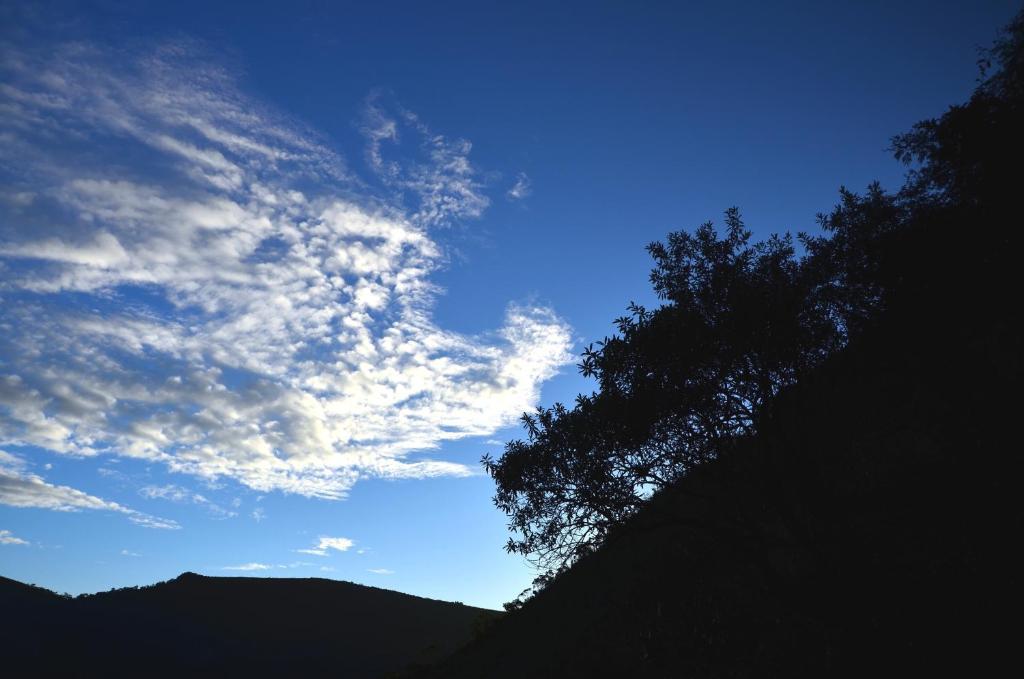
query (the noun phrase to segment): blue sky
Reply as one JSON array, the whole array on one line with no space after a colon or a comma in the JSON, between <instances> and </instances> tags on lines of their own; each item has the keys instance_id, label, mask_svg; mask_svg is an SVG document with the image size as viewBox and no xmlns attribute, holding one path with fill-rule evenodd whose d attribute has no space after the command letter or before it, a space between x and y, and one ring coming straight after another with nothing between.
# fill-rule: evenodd
<instances>
[{"instance_id":1,"label":"blue sky","mask_svg":"<svg viewBox=\"0 0 1024 679\"><path fill-rule=\"evenodd\" d=\"M533 579L528 563L504 554L505 520L490 504L491 486L477 460L518 434L519 413L590 389L573 368L581 347L604 336L630 300L651 303L645 244L739 206L755 234L815 229L814 214L831 208L838 186L899 185L903 171L885 150L892 135L966 97L974 85L976 52L1017 9L1013 2L684 3L291 3L2 3L0 21L0 574L74 593L159 581L183 572L338 578L492 608L512 598Z\"/></svg>"}]
</instances>

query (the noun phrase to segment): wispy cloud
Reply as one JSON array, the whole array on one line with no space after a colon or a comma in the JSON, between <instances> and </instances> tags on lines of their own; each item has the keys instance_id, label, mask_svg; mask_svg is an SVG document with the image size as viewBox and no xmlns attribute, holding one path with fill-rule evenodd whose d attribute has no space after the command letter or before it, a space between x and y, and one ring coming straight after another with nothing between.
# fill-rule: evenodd
<instances>
[{"instance_id":1,"label":"wispy cloud","mask_svg":"<svg viewBox=\"0 0 1024 679\"><path fill-rule=\"evenodd\" d=\"M394 574L395 571L385 568L373 568L371 569L367 569L369 573L373 573L379 575L389 575Z\"/></svg>"},{"instance_id":2,"label":"wispy cloud","mask_svg":"<svg viewBox=\"0 0 1024 679\"><path fill-rule=\"evenodd\" d=\"M257 562L252 562L235 566L227 566L222 568L222 570L237 571L264 571L278 569L289 569L311 567L316 564L305 562L293 562L285 564L278 564L274 565Z\"/></svg>"},{"instance_id":3,"label":"wispy cloud","mask_svg":"<svg viewBox=\"0 0 1024 679\"><path fill-rule=\"evenodd\" d=\"M408 208L412 222L424 226L445 226L461 219L480 217L490 204L479 175L469 158L473 145L466 139L451 139L435 132L415 114L378 92L368 98L364 112L364 123L361 130L367 141L366 157L369 165L383 183L395 191L398 202ZM404 149L415 154L396 153L390 158L384 149L389 145L397 151L404 141Z\"/></svg>"},{"instance_id":4,"label":"wispy cloud","mask_svg":"<svg viewBox=\"0 0 1024 679\"><path fill-rule=\"evenodd\" d=\"M50 484L41 477L25 470L23 465L4 464L4 459L14 457L7 454L0 461L0 504L22 508L38 508L66 512L75 512L83 510L102 510L116 512L126 515L130 521L144 527L164 529L177 529L181 526L173 520L159 518L122 505L112 501L105 500L68 486Z\"/></svg>"},{"instance_id":5,"label":"wispy cloud","mask_svg":"<svg viewBox=\"0 0 1024 679\"><path fill-rule=\"evenodd\" d=\"M163 499L178 503L195 504L203 507L212 514L221 518L229 518L237 516L237 512L227 509L208 499L201 494L173 484L161 486L144 486L139 491L140 495L149 499Z\"/></svg>"},{"instance_id":6,"label":"wispy cloud","mask_svg":"<svg viewBox=\"0 0 1024 679\"><path fill-rule=\"evenodd\" d=\"M0 545L29 545L28 541L22 539L17 537L9 530L3 529L5 530L0 530Z\"/></svg>"},{"instance_id":7,"label":"wispy cloud","mask_svg":"<svg viewBox=\"0 0 1024 679\"><path fill-rule=\"evenodd\" d=\"M122 556L135 557L141 557L141 554L126 549L122 549L120 553Z\"/></svg>"},{"instance_id":8,"label":"wispy cloud","mask_svg":"<svg viewBox=\"0 0 1024 679\"><path fill-rule=\"evenodd\" d=\"M272 570L275 566L256 562L247 563L235 566L226 566L222 568L222 570L235 571L261 571Z\"/></svg>"},{"instance_id":9,"label":"wispy cloud","mask_svg":"<svg viewBox=\"0 0 1024 679\"><path fill-rule=\"evenodd\" d=\"M510 187L506 193L506 197L510 200L514 201L521 200L529 196L532 192L532 185L530 180L525 172L520 172L516 177L516 179L512 187Z\"/></svg>"},{"instance_id":10,"label":"wispy cloud","mask_svg":"<svg viewBox=\"0 0 1024 679\"><path fill-rule=\"evenodd\" d=\"M365 126L369 161L384 193L369 191L317 134L243 95L226 72L193 55L195 45L175 44L134 56L76 44L45 51L4 47L0 160L11 173L11 195L32 192L32 200L0 201L0 441L78 456L112 455L152 461L208 481L228 477L259 491L277 490L325 498L341 498L361 477L414 478L472 473L466 465L422 456L447 440L489 435L535 405L541 384L570 360L570 328L549 309L533 304L508 306L502 328L475 336L443 330L431 317L437 290L430 276L445 261L430 229L482 214L489 202L469 155L471 144L435 133L413 113L370 99ZM83 494L78 503L112 505ZM72 497L71 489L36 494ZM400 154L408 145L417 152L411 160Z\"/></svg>"}]
</instances>

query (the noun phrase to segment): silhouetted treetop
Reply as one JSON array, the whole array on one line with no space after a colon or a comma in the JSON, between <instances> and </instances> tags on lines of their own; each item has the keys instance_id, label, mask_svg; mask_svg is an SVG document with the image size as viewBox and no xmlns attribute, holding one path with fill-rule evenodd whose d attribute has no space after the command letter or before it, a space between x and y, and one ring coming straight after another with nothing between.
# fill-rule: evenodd
<instances>
[{"instance_id":1,"label":"silhouetted treetop","mask_svg":"<svg viewBox=\"0 0 1024 679\"><path fill-rule=\"evenodd\" d=\"M852 328L860 327L882 301L882 292L870 284L875 258L873 243L897 219L893 215L880 226L873 214L894 210L892 199L874 185L864 199L844 192L844 204L822 222L832 238L800 236L809 254L798 258L789 234L754 243L736 208L726 211L723 235L709 222L692 233L679 232L647 247L655 262L650 281L664 304L654 311L632 304L627 315L616 321L618 333L584 350L580 369L583 375L597 379L598 391L578 397L572 409L559 404L523 417L528 440L510 442L501 458L482 460L499 487L494 502L509 515L518 539L510 539L506 549L533 557L544 569L557 570L595 546L612 527L634 512L651 493L673 482L693 466L713 458L722 445L753 430L758 411L767 400L844 344Z\"/></svg>"},{"instance_id":2,"label":"silhouetted treetop","mask_svg":"<svg viewBox=\"0 0 1024 679\"><path fill-rule=\"evenodd\" d=\"M798 234L804 251L799 257L789 234L753 243L737 208L727 210L721 232L710 221L691 232L679 231L647 247L654 261L650 282L663 304L652 310L631 303L626 315L616 320L617 333L585 349L578 369L597 382L595 392L579 396L571 408L558 403L522 417L527 439L508 442L500 458L484 455L482 462L496 483L495 505L510 517L507 550L531 558L550 575L599 545L610 529L634 513L649 496L757 428L758 414L768 401L865 330L886 307L921 253L920 245L907 247L907 233L927 233L925 216L941 211L992 210L1018 191L1019 171L1010 168L1023 156L1021 134L1024 18L1017 17L983 62L983 77L970 101L935 120L926 120L892 141L895 157L912 165L904 188L893 196L874 183L861 195L841 188L839 202L829 214L818 215L821 235ZM1006 242L1005 228L990 246Z\"/></svg>"},{"instance_id":3,"label":"silhouetted treetop","mask_svg":"<svg viewBox=\"0 0 1024 679\"><path fill-rule=\"evenodd\" d=\"M942 117L918 122L912 130L893 139L893 151L898 159L913 166L904 191L905 197L919 203L959 204L965 206L992 206L993 201L1014 194L1020 183L1018 163L1024 143L1020 122L1024 114L1024 13L1019 13L1006 28L1000 37L979 61L980 73L979 84L968 102L950 107Z\"/></svg>"}]
</instances>

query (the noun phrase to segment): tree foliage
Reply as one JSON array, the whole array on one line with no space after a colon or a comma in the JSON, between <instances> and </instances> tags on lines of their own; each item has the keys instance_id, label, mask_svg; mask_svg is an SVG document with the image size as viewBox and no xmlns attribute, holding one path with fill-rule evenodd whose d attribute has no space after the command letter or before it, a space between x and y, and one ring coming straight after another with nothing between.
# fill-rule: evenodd
<instances>
[{"instance_id":1,"label":"tree foliage","mask_svg":"<svg viewBox=\"0 0 1024 679\"><path fill-rule=\"evenodd\" d=\"M991 209L999 202L1018 193L1020 184L1017 154L1024 145L1024 132L1020 123L1024 115L1024 13L1020 12L979 62L980 76L978 85L967 103L951 106L942 117L918 122L909 132L893 138L892 150L898 159L913 167L902 195L919 207L933 205Z\"/></svg>"},{"instance_id":2,"label":"tree foliage","mask_svg":"<svg viewBox=\"0 0 1024 679\"><path fill-rule=\"evenodd\" d=\"M861 326L881 302L881 293L870 285L873 256L869 245L879 234L866 232L865 223L875 227L879 221L861 219L866 212L894 212L893 200L874 185L864 198L844 191L842 205L819 221L832 237L799 236L808 255L799 258L789 234L754 243L736 208L726 211L724 234L708 222L691 233L677 232L647 247L655 263L650 280L663 305L652 311L631 303L629 313L616 321L617 333L586 349L579 367L582 375L596 379L598 389L590 395L580 395L571 409L559 403L522 417L528 438L509 442L501 459L483 458L484 465L497 483L496 505L508 514L517 537L509 540L507 550L535 558L544 570L558 570L599 544L610 528L634 512L650 494L675 481L690 468L714 457L722 445L753 430L758 410L782 388L844 344L851 330Z\"/></svg>"},{"instance_id":3,"label":"tree foliage","mask_svg":"<svg viewBox=\"0 0 1024 679\"><path fill-rule=\"evenodd\" d=\"M874 183L861 195L841 188L839 204L829 214L819 215L820 235L799 234L800 255L789 234L754 243L736 208L727 211L721 233L709 222L690 233L681 230L647 247L654 261L650 282L663 303L653 311L633 303L616 323L617 333L585 349L578 369L597 383L594 393L578 396L571 408L558 403L521 417L527 438L508 442L501 457L481 460L496 483L495 505L510 517L508 551L531 557L548 577L598 546L612 528L634 513L650 496L756 428L758 412L775 395L857 336L885 308L902 272L890 243L914 224L922 212L982 205L1009 194L1007 182L1018 181L999 164L1021 148L1022 18L1017 18L983 64L983 78L971 100L935 120L924 121L893 141L894 155L911 166L905 188L893 196Z\"/></svg>"}]
</instances>

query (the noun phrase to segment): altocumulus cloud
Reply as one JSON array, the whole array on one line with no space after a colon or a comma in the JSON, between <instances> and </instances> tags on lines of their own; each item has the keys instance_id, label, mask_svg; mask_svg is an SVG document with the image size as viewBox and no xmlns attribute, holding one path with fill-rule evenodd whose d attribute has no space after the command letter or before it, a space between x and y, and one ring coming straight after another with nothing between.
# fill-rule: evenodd
<instances>
[{"instance_id":1,"label":"altocumulus cloud","mask_svg":"<svg viewBox=\"0 0 1024 679\"><path fill-rule=\"evenodd\" d=\"M433 230L478 215L489 205L464 141L445 139L407 111L392 113L371 98L364 125L370 174L359 179L316 133L244 96L228 73L195 56L195 45L174 43L146 54L114 53L78 43L44 53L26 48L4 47L0 157L4 175L0 209L0 443L77 456L126 456L210 480L227 477L259 491L279 490L314 497L341 498L360 477L414 478L471 473L465 465L423 456L446 440L488 435L537 402L539 386L569 360L570 330L549 308L510 304L502 327L476 337L444 330L432 318L437 292L430 276L445 260ZM26 473L8 469L3 477L5 501L57 509L104 508L143 521L139 513ZM420 157L410 162L385 158L408 140Z\"/></svg>"}]
</instances>

